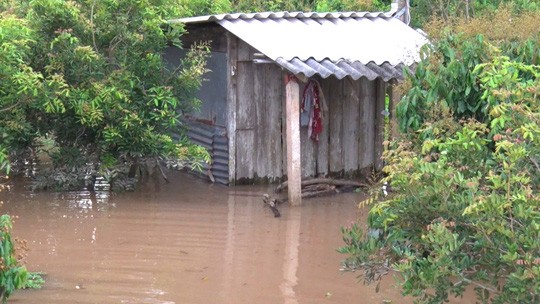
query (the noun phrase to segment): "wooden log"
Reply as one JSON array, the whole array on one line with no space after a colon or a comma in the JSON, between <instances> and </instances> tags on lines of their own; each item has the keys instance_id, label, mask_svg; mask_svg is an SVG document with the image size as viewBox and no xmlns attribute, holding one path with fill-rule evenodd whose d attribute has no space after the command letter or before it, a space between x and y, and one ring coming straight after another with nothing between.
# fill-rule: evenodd
<instances>
[{"instance_id":1,"label":"wooden log","mask_svg":"<svg viewBox=\"0 0 540 304\"><path fill-rule=\"evenodd\" d=\"M166 182L167 183L169 183L169 180L167 176L163 170L158 159L157 158L155 159L157 168L158 168L160 173L162 177Z\"/></svg>"},{"instance_id":2,"label":"wooden log","mask_svg":"<svg viewBox=\"0 0 540 304\"><path fill-rule=\"evenodd\" d=\"M294 206L301 205L301 158L300 135L300 121L299 123L300 106L299 85L295 77L290 74L287 78L286 91L286 132L287 154L287 174L289 183L288 192L288 199L290 204Z\"/></svg>"},{"instance_id":3,"label":"wooden log","mask_svg":"<svg viewBox=\"0 0 540 304\"><path fill-rule=\"evenodd\" d=\"M311 185L320 184L327 184L337 186L353 186L366 188L370 186L367 185L359 182L347 180L340 180L328 178L315 178L313 179L305 180L301 182L301 186L303 187ZM279 192L283 190L288 187L288 181L285 181L276 187L275 192Z\"/></svg>"},{"instance_id":4,"label":"wooden log","mask_svg":"<svg viewBox=\"0 0 540 304\"><path fill-rule=\"evenodd\" d=\"M335 189L328 189L326 190L314 191L302 193L302 198L307 198L316 197L320 196L333 194L337 192L336 191Z\"/></svg>"},{"instance_id":5,"label":"wooden log","mask_svg":"<svg viewBox=\"0 0 540 304\"><path fill-rule=\"evenodd\" d=\"M327 190L335 190L336 186L335 185L323 184L313 184L315 185L310 185L303 187L302 191L303 193L308 192L318 191Z\"/></svg>"}]
</instances>

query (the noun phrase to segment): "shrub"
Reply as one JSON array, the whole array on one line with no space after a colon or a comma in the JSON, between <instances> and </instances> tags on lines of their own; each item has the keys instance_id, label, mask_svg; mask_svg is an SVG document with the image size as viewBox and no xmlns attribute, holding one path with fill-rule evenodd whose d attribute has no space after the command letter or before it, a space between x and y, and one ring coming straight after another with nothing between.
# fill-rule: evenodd
<instances>
[{"instance_id":1,"label":"shrub","mask_svg":"<svg viewBox=\"0 0 540 304\"><path fill-rule=\"evenodd\" d=\"M53 160L54 171L45 180L53 180L49 187L56 188L56 181L72 180L71 172L77 174L72 184L77 189L88 173L84 165L93 164L92 172L107 170L100 165L114 158L118 164L138 165L148 159L180 159L200 163L208 160L209 154L203 149L193 147L186 141L176 140L170 135L182 128L179 119L180 115L198 109L200 102L194 97L202 82L202 75L207 72L205 59L209 51L206 44L194 46L178 67L168 67L161 57L166 47L179 44L179 38L184 31L181 24L167 24L165 18L181 15L181 8L175 0L148 1L134 0L117 1L3 0L0 4L0 106L0 167L5 167L8 151L13 155L21 150L39 152L38 138L53 139L54 153L50 154Z\"/></svg>"},{"instance_id":2,"label":"shrub","mask_svg":"<svg viewBox=\"0 0 540 304\"><path fill-rule=\"evenodd\" d=\"M7 300L16 289L24 288L28 277L28 273L25 267L20 264L21 256L16 254L14 243L11 236L12 222L10 215L2 215L0 218L0 299L3 303L7 303Z\"/></svg>"},{"instance_id":3,"label":"shrub","mask_svg":"<svg viewBox=\"0 0 540 304\"><path fill-rule=\"evenodd\" d=\"M345 263L349 268L363 268L366 281L376 280L381 274L393 271L398 272L403 293L417 298L420 303L442 303L451 295L460 296L468 286L475 289L478 300L484 303L538 303L540 299L540 99L540 66L526 63L493 52L494 56L483 59L477 64L461 67L464 62L456 63L473 79L462 79L463 85L458 84L459 79L448 80L449 73L431 73L415 80L430 84L447 81L447 93L433 92L433 86L428 86L414 102L412 98L422 90L418 84L413 84L413 91L404 99L406 107L418 103L409 113L419 123L404 125L410 132L394 143L387 143L388 149L385 153L387 177L382 181L390 183L394 192L387 197L373 197L368 223L370 234L361 234L352 227L344 230L345 246L339 250L350 255ZM447 49L455 52L465 52L470 46L465 44L461 50L458 46ZM474 88L475 98L468 98L472 92L466 93L468 84ZM452 89L456 104L445 98ZM436 66L452 69L435 60ZM426 64L426 70L433 69L433 65Z\"/></svg>"}]
</instances>

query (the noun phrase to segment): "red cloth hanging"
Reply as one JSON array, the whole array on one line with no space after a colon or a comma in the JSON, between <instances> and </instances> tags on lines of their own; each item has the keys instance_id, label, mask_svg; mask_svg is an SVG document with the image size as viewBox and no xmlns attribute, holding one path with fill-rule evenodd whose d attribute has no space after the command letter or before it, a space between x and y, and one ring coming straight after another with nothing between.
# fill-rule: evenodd
<instances>
[{"instance_id":1,"label":"red cloth hanging","mask_svg":"<svg viewBox=\"0 0 540 304\"><path fill-rule=\"evenodd\" d=\"M322 120L322 113L321 108L319 88L316 82L315 81L313 86L314 94L315 99L314 97L312 116L312 122L311 126L312 130L311 132L311 136L310 136L312 140L317 141L319 140L319 134L321 134L323 129Z\"/></svg>"},{"instance_id":2,"label":"red cloth hanging","mask_svg":"<svg viewBox=\"0 0 540 304\"><path fill-rule=\"evenodd\" d=\"M317 141L319 140L319 134L321 134L323 129L323 125L322 120L323 120L322 113L320 97L320 89L316 81L310 80L304 89L303 94L302 105L301 109L303 113L304 112L308 111L309 115L308 135L312 140Z\"/></svg>"}]
</instances>

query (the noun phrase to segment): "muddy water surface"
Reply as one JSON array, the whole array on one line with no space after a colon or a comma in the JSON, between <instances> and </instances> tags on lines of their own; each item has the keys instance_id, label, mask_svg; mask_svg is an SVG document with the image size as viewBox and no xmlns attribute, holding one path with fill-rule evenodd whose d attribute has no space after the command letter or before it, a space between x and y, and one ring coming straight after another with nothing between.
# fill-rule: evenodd
<instances>
[{"instance_id":1,"label":"muddy water surface","mask_svg":"<svg viewBox=\"0 0 540 304\"><path fill-rule=\"evenodd\" d=\"M375 294L375 288L357 283L356 274L339 272L342 256L335 251L342 243L339 228L362 216L356 206L362 195L348 194L306 200L301 207L281 207L282 218L274 218L270 210L262 206L261 194L272 191L269 187L238 187L230 188L209 184L186 175L179 174L168 184L150 184L132 193L115 194L82 192L64 193L29 193L15 187L1 194L4 202L3 211L19 217L15 224L15 235L28 241L30 249L26 266L33 271L41 271L47 274L44 289L17 292L10 301L16 303L277 303L383 303L386 299L397 303L411 303L410 299L402 298L390 278L382 284L380 292Z\"/></svg>"}]
</instances>

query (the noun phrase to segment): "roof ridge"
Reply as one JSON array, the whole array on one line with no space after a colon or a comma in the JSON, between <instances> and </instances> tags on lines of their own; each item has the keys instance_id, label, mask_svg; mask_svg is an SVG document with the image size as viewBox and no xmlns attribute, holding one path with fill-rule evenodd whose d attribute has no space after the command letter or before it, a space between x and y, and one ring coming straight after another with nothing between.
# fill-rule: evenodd
<instances>
[{"instance_id":1,"label":"roof ridge","mask_svg":"<svg viewBox=\"0 0 540 304\"><path fill-rule=\"evenodd\" d=\"M243 13L230 13L180 18L167 21L170 23L206 23L224 20L249 20L254 19L258 20L271 19L286 19L290 18L301 19L332 19L355 18L380 18L384 19L393 18L394 13L393 11L383 12L358 12L354 11L340 12L305 12L295 11L293 12L285 11L279 12L265 12Z\"/></svg>"}]
</instances>

